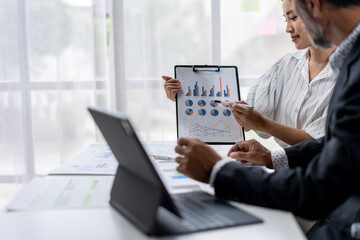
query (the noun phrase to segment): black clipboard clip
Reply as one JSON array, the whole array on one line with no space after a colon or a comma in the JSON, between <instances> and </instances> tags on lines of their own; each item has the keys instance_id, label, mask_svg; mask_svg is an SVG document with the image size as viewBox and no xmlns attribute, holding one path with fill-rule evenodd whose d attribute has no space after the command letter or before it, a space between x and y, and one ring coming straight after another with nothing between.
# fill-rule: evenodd
<instances>
[{"instance_id":1,"label":"black clipboard clip","mask_svg":"<svg viewBox=\"0 0 360 240\"><path fill-rule=\"evenodd\" d=\"M215 72L220 72L220 66L214 65L194 65L193 67L193 71L196 72L202 71Z\"/></svg>"}]
</instances>

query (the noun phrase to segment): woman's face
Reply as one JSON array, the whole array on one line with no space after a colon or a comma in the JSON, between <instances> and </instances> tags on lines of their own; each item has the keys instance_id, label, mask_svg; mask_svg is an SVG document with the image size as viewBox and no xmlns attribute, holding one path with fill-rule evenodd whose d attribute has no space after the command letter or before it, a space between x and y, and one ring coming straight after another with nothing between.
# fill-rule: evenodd
<instances>
[{"instance_id":1,"label":"woman's face","mask_svg":"<svg viewBox=\"0 0 360 240\"><path fill-rule=\"evenodd\" d=\"M291 38L291 39L294 43L296 48L300 50L300 49L304 49L312 45L309 37L308 35L303 28L301 19L298 17L294 10L292 3L288 0L283 0L282 9L283 7L283 14L285 18L286 24L287 22L286 28L286 32L290 34Z\"/></svg>"}]
</instances>

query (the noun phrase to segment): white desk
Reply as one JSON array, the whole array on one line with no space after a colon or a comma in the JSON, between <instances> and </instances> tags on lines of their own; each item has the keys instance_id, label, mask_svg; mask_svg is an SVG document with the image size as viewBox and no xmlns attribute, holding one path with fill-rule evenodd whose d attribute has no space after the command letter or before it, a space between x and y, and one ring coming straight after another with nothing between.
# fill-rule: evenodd
<instances>
[{"instance_id":1,"label":"white desk","mask_svg":"<svg viewBox=\"0 0 360 240\"><path fill-rule=\"evenodd\" d=\"M119 240L124 239L150 239L129 222L120 214L106 203L104 203L104 207L98 208L43 210L37 210L6 212L7 211L0 212L0 238L5 240L18 240L28 239L33 240L53 239L57 240L72 239L82 239L86 240L97 239L114 239ZM236 203L236 205L262 219L263 223L203 232L184 235L165 237L160 239L257 239L276 240L287 239L306 239L291 213ZM73 176L62 176L65 178L70 178Z\"/></svg>"},{"instance_id":2,"label":"white desk","mask_svg":"<svg viewBox=\"0 0 360 240\"><path fill-rule=\"evenodd\" d=\"M97 240L101 239L112 240L148 239L149 238L140 231L120 214L109 206L108 208L79 210L60 210L11 212L4 212L0 214L0 233L1 239L12 240L34 239L39 240L47 240L51 239L56 240L72 239ZM257 239L273 240L290 239L294 240L306 239L290 213L262 208L243 204L239 204L241 208L263 219L265 223L209 231L191 234L160 238L163 239L187 239L191 240L204 239Z\"/></svg>"}]
</instances>

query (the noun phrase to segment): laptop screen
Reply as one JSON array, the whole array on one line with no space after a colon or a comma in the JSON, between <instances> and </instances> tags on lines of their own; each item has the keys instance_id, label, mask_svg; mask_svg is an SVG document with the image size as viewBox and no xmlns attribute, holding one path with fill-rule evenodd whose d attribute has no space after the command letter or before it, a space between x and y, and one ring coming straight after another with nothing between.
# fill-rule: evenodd
<instances>
[{"instance_id":1,"label":"laptop screen","mask_svg":"<svg viewBox=\"0 0 360 240\"><path fill-rule=\"evenodd\" d=\"M110 203L132 221L145 230L150 229L158 207L162 206L171 212L180 217L179 213L170 196L135 133L129 121L125 115L119 113L115 114L89 107L88 109L113 153L119 164L111 194L111 198Z\"/></svg>"}]
</instances>

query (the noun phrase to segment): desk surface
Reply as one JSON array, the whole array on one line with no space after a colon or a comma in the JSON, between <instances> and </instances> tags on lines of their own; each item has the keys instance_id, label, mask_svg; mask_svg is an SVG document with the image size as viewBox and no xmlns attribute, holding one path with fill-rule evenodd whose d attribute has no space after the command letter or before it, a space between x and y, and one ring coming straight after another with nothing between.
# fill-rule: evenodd
<instances>
[{"instance_id":1,"label":"desk surface","mask_svg":"<svg viewBox=\"0 0 360 240\"><path fill-rule=\"evenodd\" d=\"M40 240L44 239L84 239L88 240L95 239L147 239L149 238L140 231L120 214L105 202L102 207L96 208L74 209L38 210L31 210L7 212L6 211L0 212L0 233L1 239L13 240L32 239ZM269 240L294 239L306 239L292 214L287 212L243 204L235 203L235 205L252 214L261 218L265 222L258 224L222 229L190 234L167 237L162 239L250 239L265 239ZM67 175L62 178L70 178L75 176Z\"/></svg>"},{"instance_id":2,"label":"desk surface","mask_svg":"<svg viewBox=\"0 0 360 240\"><path fill-rule=\"evenodd\" d=\"M111 207L106 208L74 210L54 210L11 212L2 212L0 215L0 235L2 239L13 240L33 239L40 240L47 240L82 239L86 240L99 239L116 240L127 239L148 239L148 237L141 232L121 215ZM295 221L292 214L285 212L242 204L235 204L243 209L263 219L264 223L203 232L162 238L160 239L187 239L191 240L204 239L260 239L273 240L290 239L294 240L306 239L301 230Z\"/></svg>"}]
</instances>

